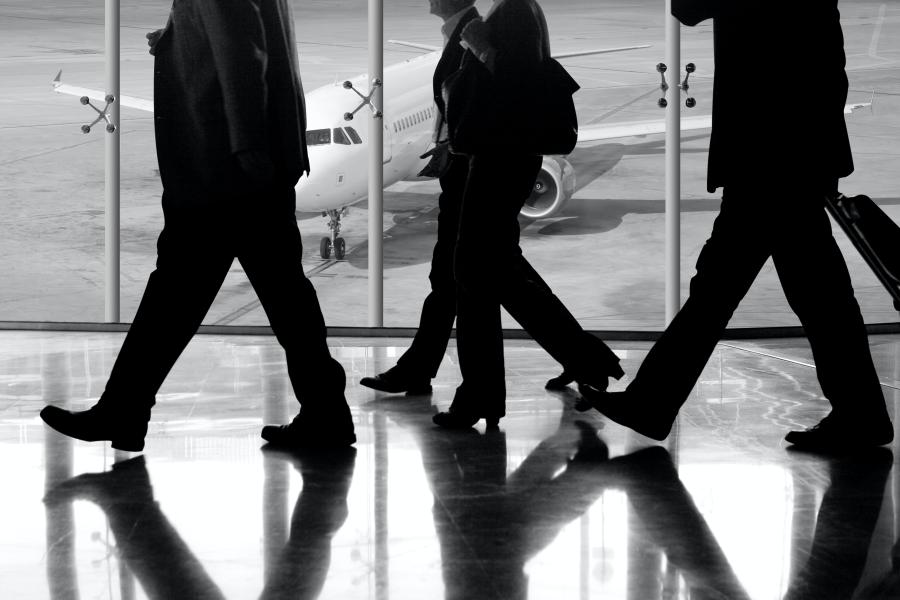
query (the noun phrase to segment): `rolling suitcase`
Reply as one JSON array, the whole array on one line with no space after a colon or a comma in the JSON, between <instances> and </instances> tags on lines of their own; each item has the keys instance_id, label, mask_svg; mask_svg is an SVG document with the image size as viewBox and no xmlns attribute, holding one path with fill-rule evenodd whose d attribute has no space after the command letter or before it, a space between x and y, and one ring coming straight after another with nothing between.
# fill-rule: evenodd
<instances>
[{"instance_id":1,"label":"rolling suitcase","mask_svg":"<svg viewBox=\"0 0 900 600\"><path fill-rule=\"evenodd\" d=\"M845 232L880 281L892 296L895 309L900 310L900 226L896 223L868 197L864 195L849 197L839 194L834 197L826 197L826 208Z\"/></svg>"}]
</instances>

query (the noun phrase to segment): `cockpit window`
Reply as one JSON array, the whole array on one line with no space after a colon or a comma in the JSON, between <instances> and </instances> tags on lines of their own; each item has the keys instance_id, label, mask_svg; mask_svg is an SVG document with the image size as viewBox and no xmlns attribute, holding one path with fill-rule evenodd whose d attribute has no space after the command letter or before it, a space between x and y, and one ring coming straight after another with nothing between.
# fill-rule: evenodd
<instances>
[{"instance_id":1,"label":"cockpit window","mask_svg":"<svg viewBox=\"0 0 900 600\"><path fill-rule=\"evenodd\" d=\"M333 139L334 143L339 144L346 145L350 145L351 143L349 139L343 130L339 128L335 128L333 131Z\"/></svg>"},{"instance_id":2,"label":"cockpit window","mask_svg":"<svg viewBox=\"0 0 900 600\"><path fill-rule=\"evenodd\" d=\"M331 143L331 129L318 129L316 130L311 130L307 131L306 136L307 146L326 145Z\"/></svg>"},{"instance_id":3,"label":"cockpit window","mask_svg":"<svg viewBox=\"0 0 900 600\"><path fill-rule=\"evenodd\" d=\"M354 128L350 127L346 127L345 129L348 135L354 144L362 144L362 139Z\"/></svg>"}]
</instances>

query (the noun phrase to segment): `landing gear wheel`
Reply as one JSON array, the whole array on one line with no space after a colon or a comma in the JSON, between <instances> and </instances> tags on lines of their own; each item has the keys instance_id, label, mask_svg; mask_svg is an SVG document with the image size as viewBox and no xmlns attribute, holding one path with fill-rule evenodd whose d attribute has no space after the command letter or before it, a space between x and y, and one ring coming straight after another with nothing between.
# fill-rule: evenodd
<instances>
[{"instance_id":1,"label":"landing gear wheel","mask_svg":"<svg viewBox=\"0 0 900 600\"><path fill-rule=\"evenodd\" d=\"M328 259L331 257L332 245L330 238L326 237L323 237L320 242L320 255L322 259Z\"/></svg>"},{"instance_id":2,"label":"landing gear wheel","mask_svg":"<svg viewBox=\"0 0 900 600\"><path fill-rule=\"evenodd\" d=\"M343 260L345 256L346 246L345 241L342 237L335 238L334 245L333 244L335 258L338 260Z\"/></svg>"}]
</instances>

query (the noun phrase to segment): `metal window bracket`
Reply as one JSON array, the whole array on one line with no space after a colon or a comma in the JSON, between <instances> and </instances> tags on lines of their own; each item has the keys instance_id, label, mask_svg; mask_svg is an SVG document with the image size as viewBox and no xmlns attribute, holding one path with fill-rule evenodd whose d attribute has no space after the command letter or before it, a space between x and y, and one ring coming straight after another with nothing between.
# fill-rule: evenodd
<instances>
[{"instance_id":1,"label":"metal window bracket","mask_svg":"<svg viewBox=\"0 0 900 600\"><path fill-rule=\"evenodd\" d=\"M117 100L114 95L106 95L105 100L106 104L103 109L97 108L90 100L89 96L82 96L80 99L81 104L89 106L99 115L90 124L81 126L82 133L87 134L91 132L93 126L103 120L106 124L105 130L109 133L114 133L117 128L116 124L112 122L109 110L111 105Z\"/></svg>"},{"instance_id":2,"label":"metal window bracket","mask_svg":"<svg viewBox=\"0 0 900 600\"><path fill-rule=\"evenodd\" d=\"M343 118L347 121L352 121L356 113L365 107L369 107L372 112L374 118L379 119L383 117L382 111L372 103L372 98L376 91L383 85L381 80L376 78L372 80L371 88L368 94L365 95L355 88L351 81L343 81L343 87L356 93L362 100L360 104L351 112L346 112Z\"/></svg>"},{"instance_id":3,"label":"metal window bracket","mask_svg":"<svg viewBox=\"0 0 900 600\"><path fill-rule=\"evenodd\" d=\"M660 88L662 95L657 101L657 105L661 108L664 108L669 104L665 97L670 85L667 83L665 74L668 66L664 63L657 63L656 70L661 76ZM688 92L689 88L689 78L691 74L695 72L696 68L694 63L688 63L685 67L685 74L684 79L676 86L681 90ZM685 99L685 106L688 108L694 108L696 105L696 99L690 96Z\"/></svg>"},{"instance_id":4,"label":"metal window bracket","mask_svg":"<svg viewBox=\"0 0 900 600\"><path fill-rule=\"evenodd\" d=\"M660 62L656 66L656 70L660 75L661 79L660 88L662 95L657 101L657 105L661 108L665 108L668 103L665 96L669 88L665 75L667 68L665 63Z\"/></svg>"},{"instance_id":5,"label":"metal window bracket","mask_svg":"<svg viewBox=\"0 0 900 600\"><path fill-rule=\"evenodd\" d=\"M689 78L691 74L695 72L696 68L694 63L688 63L685 67L686 72L683 81L679 84L679 88L687 93L689 89ZM685 101L685 106L688 108L692 108L696 106L696 99L692 97L688 96Z\"/></svg>"}]
</instances>

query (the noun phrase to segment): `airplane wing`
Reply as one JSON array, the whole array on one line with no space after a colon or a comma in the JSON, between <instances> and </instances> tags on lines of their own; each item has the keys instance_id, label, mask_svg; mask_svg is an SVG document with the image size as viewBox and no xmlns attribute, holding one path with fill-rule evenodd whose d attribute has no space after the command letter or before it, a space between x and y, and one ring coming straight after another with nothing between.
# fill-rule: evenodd
<instances>
[{"instance_id":1,"label":"airplane wing","mask_svg":"<svg viewBox=\"0 0 900 600\"><path fill-rule=\"evenodd\" d=\"M561 59L593 55L604 54L627 51L652 47L649 43L643 45L629 46L590 50L578 51L563 53L559 53L553 54L553 58L557 59Z\"/></svg>"},{"instance_id":2,"label":"airplane wing","mask_svg":"<svg viewBox=\"0 0 900 600\"><path fill-rule=\"evenodd\" d=\"M410 42L399 40L394 40L392 39L387 42L392 44L414 48L431 52L436 51L442 50L442 47L425 44Z\"/></svg>"},{"instance_id":3,"label":"airplane wing","mask_svg":"<svg viewBox=\"0 0 900 600\"><path fill-rule=\"evenodd\" d=\"M665 133L665 120L655 120L653 121L644 121L612 123L583 127L579 129L578 143L582 143L634 136L638 136ZM685 117L681 118L681 131L709 129L712 124L711 115ZM871 102L844 105L844 114L850 114L860 109L873 106Z\"/></svg>"},{"instance_id":4,"label":"airplane wing","mask_svg":"<svg viewBox=\"0 0 900 600\"><path fill-rule=\"evenodd\" d=\"M61 82L61 75L62 71L59 72L52 82L54 92L69 95L81 97L87 97L102 104L105 103L105 92L99 90L69 85ZM119 97L119 104L125 107L132 108L153 113L153 101L131 96L123 95Z\"/></svg>"},{"instance_id":5,"label":"airplane wing","mask_svg":"<svg viewBox=\"0 0 900 600\"><path fill-rule=\"evenodd\" d=\"M653 121L646 121L611 123L579 128L578 143L581 143L626 137L665 133L665 120L655 120ZM711 115L681 118L681 130L685 131L711 128Z\"/></svg>"}]
</instances>

